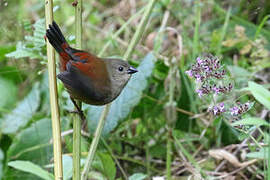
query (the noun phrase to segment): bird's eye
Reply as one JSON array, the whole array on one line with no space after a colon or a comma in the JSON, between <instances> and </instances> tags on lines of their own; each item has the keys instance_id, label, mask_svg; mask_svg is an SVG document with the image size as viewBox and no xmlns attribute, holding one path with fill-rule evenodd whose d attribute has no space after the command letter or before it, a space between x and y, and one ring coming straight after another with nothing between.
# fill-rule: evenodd
<instances>
[{"instance_id":1,"label":"bird's eye","mask_svg":"<svg viewBox=\"0 0 270 180\"><path fill-rule=\"evenodd\" d=\"M119 71L123 71L123 67L121 66L119 67L118 68Z\"/></svg>"}]
</instances>

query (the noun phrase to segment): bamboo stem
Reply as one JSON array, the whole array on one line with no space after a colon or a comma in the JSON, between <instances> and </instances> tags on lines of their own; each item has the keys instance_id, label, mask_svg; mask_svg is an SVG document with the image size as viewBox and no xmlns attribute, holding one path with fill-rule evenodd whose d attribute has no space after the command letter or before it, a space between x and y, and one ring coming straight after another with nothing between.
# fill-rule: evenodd
<instances>
[{"instance_id":1,"label":"bamboo stem","mask_svg":"<svg viewBox=\"0 0 270 180\"><path fill-rule=\"evenodd\" d=\"M79 180L80 178L80 163L81 143L81 120L79 115L74 115L73 118L73 180ZM76 48L81 49L82 49L82 0L78 0L76 5L75 8L75 24L76 30L75 28L76 40ZM77 105L80 107L81 107L81 103L80 101L76 101ZM77 110L75 107L75 111Z\"/></svg>"},{"instance_id":2,"label":"bamboo stem","mask_svg":"<svg viewBox=\"0 0 270 180\"><path fill-rule=\"evenodd\" d=\"M55 54L53 48L50 44L48 40L47 43L47 48L48 66L49 82L50 102L51 112L53 140L54 160L54 170L55 180L62 180L63 178L62 156L61 141L61 134L60 123L59 108L57 99L58 99L57 91L56 76ZM45 0L45 13L46 23L46 27L47 29L50 23L51 25L53 18L53 0Z\"/></svg>"},{"instance_id":3,"label":"bamboo stem","mask_svg":"<svg viewBox=\"0 0 270 180\"><path fill-rule=\"evenodd\" d=\"M110 108L110 104L106 105L99 120L99 122L95 133L94 138L91 144L90 148L86 161L84 168L82 173L81 180L86 180L87 178L88 173L91 167L92 162L94 158L94 154L95 154L98 143L100 139L100 136L104 126L106 118L108 114ZM124 56L124 59L128 59L131 55L133 52L134 48L138 42L141 37L142 34L145 29L145 26L148 21L154 5L156 1L157 0L151 0L148 4L138 28L135 33L127 50Z\"/></svg>"}]
</instances>

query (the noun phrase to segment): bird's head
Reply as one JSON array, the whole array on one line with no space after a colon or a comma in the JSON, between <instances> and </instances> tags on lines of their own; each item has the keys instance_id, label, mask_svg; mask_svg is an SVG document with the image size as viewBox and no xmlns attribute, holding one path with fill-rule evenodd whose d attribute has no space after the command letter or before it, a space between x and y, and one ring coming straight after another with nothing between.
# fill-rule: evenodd
<instances>
[{"instance_id":1,"label":"bird's head","mask_svg":"<svg viewBox=\"0 0 270 180\"><path fill-rule=\"evenodd\" d=\"M139 72L135 68L131 66L128 62L120 59L104 59L109 73L111 84L113 92L117 94L118 95L125 86L133 73Z\"/></svg>"}]
</instances>

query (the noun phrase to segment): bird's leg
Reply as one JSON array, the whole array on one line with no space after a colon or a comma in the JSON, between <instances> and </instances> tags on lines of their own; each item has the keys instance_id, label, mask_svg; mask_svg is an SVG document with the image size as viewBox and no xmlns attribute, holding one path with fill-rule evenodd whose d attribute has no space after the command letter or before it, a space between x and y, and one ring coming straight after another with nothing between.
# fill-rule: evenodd
<instances>
[{"instance_id":1,"label":"bird's leg","mask_svg":"<svg viewBox=\"0 0 270 180\"><path fill-rule=\"evenodd\" d=\"M82 110L81 109L77 104L75 100L74 99L70 97L70 98L77 110L78 111L73 111L76 113L78 113L82 121L84 122L86 118L85 117Z\"/></svg>"}]
</instances>

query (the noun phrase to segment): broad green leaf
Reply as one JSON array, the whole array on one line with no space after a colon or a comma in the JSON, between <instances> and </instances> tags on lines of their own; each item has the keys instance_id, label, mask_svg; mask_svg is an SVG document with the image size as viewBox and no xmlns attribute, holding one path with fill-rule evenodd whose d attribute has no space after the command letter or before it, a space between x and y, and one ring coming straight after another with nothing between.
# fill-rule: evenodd
<instances>
[{"instance_id":1,"label":"broad green leaf","mask_svg":"<svg viewBox=\"0 0 270 180\"><path fill-rule=\"evenodd\" d=\"M247 81L246 79L252 76L252 73L243 68L242 68L238 66L227 66L228 70L230 71L231 77L235 80L235 84L236 88L240 88L248 86L247 85Z\"/></svg>"},{"instance_id":2,"label":"broad green leaf","mask_svg":"<svg viewBox=\"0 0 270 180\"><path fill-rule=\"evenodd\" d=\"M252 74L248 71L245 69L238 66L234 66L228 65L227 67L229 70L233 78L246 78L252 76Z\"/></svg>"},{"instance_id":3,"label":"broad green leaf","mask_svg":"<svg viewBox=\"0 0 270 180\"><path fill-rule=\"evenodd\" d=\"M53 180L54 178L54 176L45 170L43 169L39 166L29 161L21 161L17 160L19 161L12 161L8 163L8 165L16 169L33 174L45 180Z\"/></svg>"},{"instance_id":4,"label":"broad green leaf","mask_svg":"<svg viewBox=\"0 0 270 180\"><path fill-rule=\"evenodd\" d=\"M147 78L151 75L154 65L155 58L153 54L149 53L143 60L138 68L138 73L134 74L128 83L119 96L112 104L108 115L106 121L105 126L103 130L103 135L106 135L116 127L120 120L123 120L128 115L132 108L136 106L139 102L142 96L142 92L147 86ZM101 106L87 106L89 120L88 127L91 131L95 130L98 123L99 118L103 110L104 106L100 107Z\"/></svg>"},{"instance_id":5,"label":"broad green leaf","mask_svg":"<svg viewBox=\"0 0 270 180\"><path fill-rule=\"evenodd\" d=\"M134 174L127 179L129 180L143 180L147 178L147 175L140 173L136 173Z\"/></svg>"},{"instance_id":6,"label":"broad green leaf","mask_svg":"<svg viewBox=\"0 0 270 180\"><path fill-rule=\"evenodd\" d=\"M3 175L3 166L4 154L1 148L0 150L0 179L2 179Z\"/></svg>"},{"instance_id":7,"label":"broad green leaf","mask_svg":"<svg viewBox=\"0 0 270 180\"><path fill-rule=\"evenodd\" d=\"M251 152L247 154L247 157L252 158L264 159L268 159L268 149L266 148L261 148L259 151L255 152Z\"/></svg>"},{"instance_id":8,"label":"broad green leaf","mask_svg":"<svg viewBox=\"0 0 270 180\"><path fill-rule=\"evenodd\" d=\"M261 85L258 84L254 82L249 82L248 85L249 85L249 89L254 97L255 97L255 99L265 106L267 108L270 110L270 91L265 88Z\"/></svg>"},{"instance_id":9,"label":"broad green leaf","mask_svg":"<svg viewBox=\"0 0 270 180\"><path fill-rule=\"evenodd\" d=\"M38 88L40 86L37 84L35 84L31 91L17 106L12 112L5 115L0 121L1 122L0 129L1 132L7 134L11 134L17 132L18 129L26 125L32 117L35 112L37 109L40 103L40 92Z\"/></svg>"},{"instance_id":10,"label":"broad green leaf","mask_svg":"<svg viewBox=\"0 0 270 180\"><path fill-rule=\"evenodd\" d=\"M0 98L0 110L5 109L5 107L9 107L13 105L14 105L15 101L16 101L17 93L17 88L13 82L7 79L0 77L0 91L1 89Z\"/></svg>"},{"instance_id":11,"label":"broad green leaf","mask_svg":"<svg viewBox=\"0 0 270 180\"><path fill-rule=\"evenodd\" d=\"M72 166L72 157L71 157L67 155L63 155L62 157L63 161L63 178L64 180L68 180L71 179L72 175L72 169L73 171Z\"/></svg>"},{"instance_id":12,"label":"broad green leaf","mask_svg":"<svg viewBox=\"0 0 270 180\"><path fill-rule=\"evenodd\" d=\"M269 126L269 123L268 123L264 120L260 118L254 117L249 117L247 118L246 118L236 121L233 123L232 122L232 126L244 125L248 125L261 126Z\"/></svg>"},{"instance_id":13,"label":"broad green leaf","mask_svg":"<svg viewBox=\"0 0 270 180\"><path fill-rule=\"evenodd\" d=\"M46 160L46 161L52 157L53 156L49 153L52 153L52 145L48 144L50 140L52 137L51 119L45 118L31 124L31 126L23 130L18 134L15 136L15 140L11 146L8 151L8 157L11 158L18 158L28 159L34 160L32 159Z\"/></svg>"}]
</instances>

